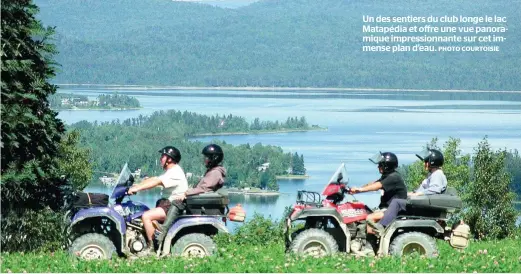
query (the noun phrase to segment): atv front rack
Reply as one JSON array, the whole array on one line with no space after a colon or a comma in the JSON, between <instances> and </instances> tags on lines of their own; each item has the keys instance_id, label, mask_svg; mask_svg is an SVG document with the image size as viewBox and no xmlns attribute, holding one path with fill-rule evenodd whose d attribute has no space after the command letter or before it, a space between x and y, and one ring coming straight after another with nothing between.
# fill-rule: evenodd
<instances>
[{"instance_id":1,"label":"atv front rack","mask_svg":"<svg viewBox=\"0 0 521 274\"><path fill-rule=\"evenodd\" d=\"M297 204L310 205L318 206L322 205L322 199L320 193L311 191L299 190L297 193L297 197L296 202Z\"/></svg>"}]
</instances>

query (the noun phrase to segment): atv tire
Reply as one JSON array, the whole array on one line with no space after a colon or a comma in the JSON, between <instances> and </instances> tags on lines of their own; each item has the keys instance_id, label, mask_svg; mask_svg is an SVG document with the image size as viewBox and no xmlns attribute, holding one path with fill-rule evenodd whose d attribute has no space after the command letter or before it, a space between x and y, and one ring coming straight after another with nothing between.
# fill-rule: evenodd
<instances>
[{"instance_id":1,"label":"atv tire","mask_svg":"<svg viewBox=\"0 0 521 274\"><path fill-rule=\"evenodd\" d=\"M114 244L109 238L101 234L95 233L89 233L81 236L74 240L71 245L69 249L69 254L73 256L77 257L83 260L91 260L95 259L110 260L112 256L116 251Z\"/></svg>"},{"instance_id":2,"label":"atv tire","mask_svg":"<svg viewBox=\"0 0 521 274\"><path fill-rule=\"evenodd\" d=\"M424 233L416 232L411 232L398 235L392 242L389 249L390 250L390 254L399 257L406 256L416 252L427 257L436 257L438 254L438 249L434 238Z\"/></svg>"},{"instance_id":3,"label":"atv tire","mask_svg":"<svg viewBox=\"0 0 521 274\"><path fill-rule=\"evenodd\" d=\"M312 228L304 231L298 234L292 242L289 249L293 253L300 254L306 256L328 256L337 253L339 249L338 245L336 241L330 233L320 229Z\"/></svg>"},{"instance_id":4,"label":"atv tire","mask_svg":"<svg viewBox=\"0 0 521 274\"><path fill-rule=\"evenodd\" d=\"M174 244L171 249L171 253L176 256L193 257L200 257L211 256L215 253L217 248L215 243L212 238L204 234L200 233L192 233L183 236L177 240Z\"/></svg>"}]
</instances>

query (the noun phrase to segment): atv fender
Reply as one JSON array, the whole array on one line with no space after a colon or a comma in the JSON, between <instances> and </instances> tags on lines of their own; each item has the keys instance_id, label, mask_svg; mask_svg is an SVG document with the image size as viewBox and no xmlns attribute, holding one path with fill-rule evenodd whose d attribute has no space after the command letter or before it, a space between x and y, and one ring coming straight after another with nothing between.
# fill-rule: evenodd
<instances>
[{"instance_id":1,"label":"atv fender","mask_svg":"<svg viewBox=\"0 0 521 274\"><path fill-rule=\"evenodd\" d=\"M178 220L172 225L168 231L162 246L162 256L170 254L170 249L173 243L172 242L176 235L180 232L185 228L194 228L204 226L211 226L218 230L216 232L228 233L227 229L217 218L213 217L190 217L188 218L182 218Z\"/></svg>"},{"instance_id":2,"label":"atv fender","mask_svg":"<svg viewBox=\"0 0 521 274\"><path fill-rule=\"evenodd\" d=\"M88 219L106 218L112 221L115 225L115 226L119 233L120 237L120 247L119 245L120 250L123 250L124 241L124 237L126 230L126 224L124 218L112 208L108 208L104 207L105 208L90 208L81 210L76 213L73 218L69 226L70 229L73 229L75 226Z\"/></svg>"},{"instance_id":3,"label":"atv fender","mask_svg":"<svg viewBox=\"0 0 521 274\"><path fill-rule=\"evenodd\" d=\"M346 247L346 252L350 252L349 250L350 246L351 234L348 230L346 225L343 221L342 217L335 208L307 208L300 211L294 215L288 218L286 224L285 233L288 241L292 241L291 236L289 232L291 227L291 222L297 220L306 219L310 217L330 217L336 220L340 227L346 238L345 249Z\"/></svg>"},{"instance_id":4,"label":"atv fender","mask_svg":"<svg viewBox=\"0 0 521 274\"><path fill-rule=\"evenodd\" d=\"M433 228L437 233L444 234L444 229L434 220L408 219L410 220L399 220L395 221L387 228L385 233L382 237L380 241L379 248L379 254L384 255L388 255L389 251L390 242L393 235L398 229L403 228L412 228L414 231L414 228Z\"/></svg>"},{"instance_id":5,"label":"atv fender","mask_svg":"<svg viewBox=\"0 0 521 274\"><path fill-rule=\"evenodd\" d=\"M338 221L339 223L343 224L343 219L342 217L335 208L307 208L300 211L293 216L290 216L291 221L292 221L300 219L305 219L309 217L313 217L328 216L332 217Z\"/></svg>"}]
</instances>

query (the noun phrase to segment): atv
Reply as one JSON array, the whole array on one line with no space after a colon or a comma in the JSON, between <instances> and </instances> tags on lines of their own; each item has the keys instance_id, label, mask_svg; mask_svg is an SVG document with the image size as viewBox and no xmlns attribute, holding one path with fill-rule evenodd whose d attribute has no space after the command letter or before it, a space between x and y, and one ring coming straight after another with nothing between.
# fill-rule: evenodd
<instances>
[{"instance_id":1,"label":"atv","mask_svg":"<svg viewBox=\"0 0 521 274\"><path fill-rule=\"evenodd\" d=\"M146 236L141 217L149 208L143 203L132 201L127 193L128 189L132 186L134 179L126 163L118 177L110 198L115 202L109 206L109 195L96 193L77 193L70 207L71 209L66 216L67 226L66 232L69 242L69 250L70 254L86 260L93 259L109 259L115 254L126 257L139 257L147 246ZM226 224L229 199L226 193L216 193L212 192L191 196L187 200L187 207L181 216L177 217L162 237L157 237L162 233L156 230L154 242L154 247L158 255L163 256L170 254L186 256L210 256L216 251L216 244L211 237L219 233L228 233ZM159 243L158 238L165 238ZM124 198L129 199L123 203Z\"/></svg>"},{"instance_id":2,"label":"atv","mask_svg":"<svg viewBox=\"0 0 521 274\"><path fill-rule=\"evenodd\" d=\"M356 201L343 202L350 190L347 184L347 171L343 162L330 180L322 193L325 199L317 192L298 190L297 195L297 200L286 220L284 229L286 248L286 252L290 252L303 255L323 256L343 252L359 256L392 255L399 256L408 255L415 252L428 257L437 256L438 252L435 239L449 240L451 245L455 248L464 248L468 246L469 228L464 224L458 224L453 227L446 226L449 219L448 215L461 208L462 202L453 188L448 188L444 193L436 195L409 197L407 203L407 210L400 213L379 238L375 237L375 241L368 244L366 221L367 216L372 213L371 209L363 203Z\"/></svg>"}]
</instances>

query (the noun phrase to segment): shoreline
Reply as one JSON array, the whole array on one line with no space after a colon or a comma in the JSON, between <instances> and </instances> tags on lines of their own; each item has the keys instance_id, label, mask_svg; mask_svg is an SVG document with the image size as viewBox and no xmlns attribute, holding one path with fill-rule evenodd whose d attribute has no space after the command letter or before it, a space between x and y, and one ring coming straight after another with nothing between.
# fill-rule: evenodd
<instances>
[{"instance_id":1,"label":"shoreline","mask_svg":"<svg viewBox=\"0 0 521 274\"><path fill-rule=\"evenodd\" d=\"M279 196L281 192L276 191L268 190L255 189L257 188L247 190L243 189L234 188L228 189L230 188L224 188L223 190L227 192L228 194L233 195L254 196Z\"/></svg>"},{"instance_id":2,"label":"shoreline","mask_svg":"<svg viewBox=\"0 0 521 274\"><path fill-rule=\"evenodd\" d=\"M142 109L142 107L140 108L109 108L105 109L97 108L80 108L62 109L53 109L51 110L58 111L121 111L134 110L138 110Z\"/></svg>"},{"instance_id":3,"label":"shoreline","mask_svg":"<svg viewBox=\"0 0 521 274\"><path fill-rule=\"evenodd\" d=\"M340 92L351 91L370 91L383 92L381 91L390 92L439 92L486 93L492 92L505 93L521 93L521 90L468 90L456 89L452 90L442 89L409 89L405 88L401 89L391 88L387 89L383 88L374 88L362 87L356 88L324 87L259 87L251 86L239 87L235 86L227 87L226 86L220 87L208 87L186 86L137 85L126 85L104 84L54 84L61 88L66 87L73 87L90 88L110 90L119 90L123 89L130 90L137 90L141 89L150 90L219 90L242 91L336 91Z\"/></svg>"},{"instance_id":4,"label":"shoreline","mask_svg":"<svg viewBox=\"0 0 521 274\"><path fill-rule=\"evenodd\" d=\"M243 135L259 135L268 134L287 133L298 132L319 131L328 131L328 128L311 128L309 129L293 129L283 130L265 131L243 132L233 132L211 133L203 133L191 135L189 138L207 137L212 136L222 136Z\"/></svg>"},{"instance_id":5,"label":"shoreline","mask_svg":"<svg viewBox=\"0 0 521 274\"><path fill-rule=\"evenodd\" d=\"M235 191L228 191L228 194L234 195L253 196L278 196L281 194L278 192L259 192Z\"/></svg>"},{"instance_id":6,"label":"shoreline","mask_svg":"<svg viewBox=\"0 0 521 274\"><path fill-rule=\"evenodd\" d=\"M310 176L308 175L280 175L275 177L277 178L275 179L292 180L301 180L310 178Z\"/></svg>"}]
</instances>

